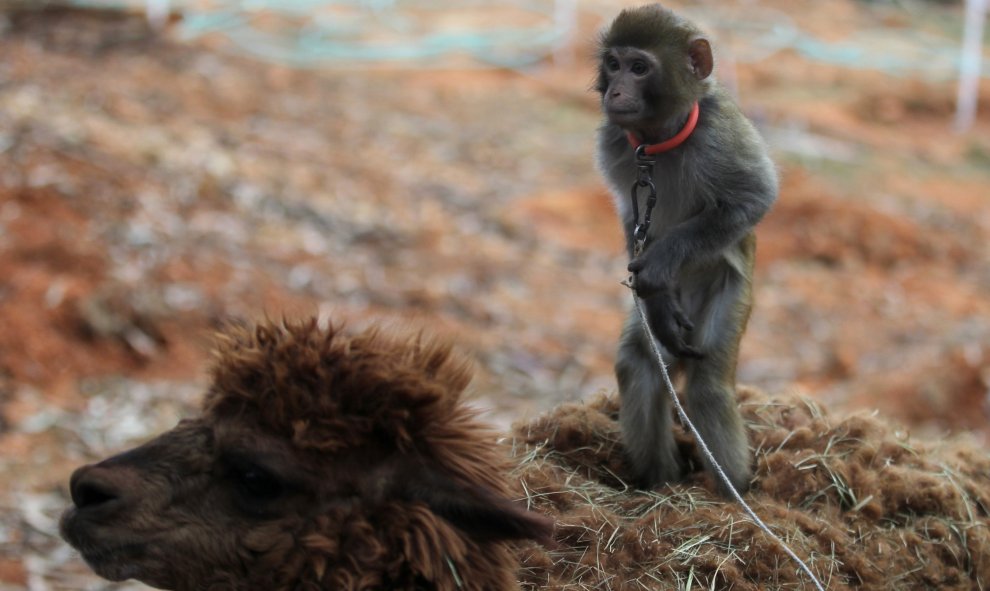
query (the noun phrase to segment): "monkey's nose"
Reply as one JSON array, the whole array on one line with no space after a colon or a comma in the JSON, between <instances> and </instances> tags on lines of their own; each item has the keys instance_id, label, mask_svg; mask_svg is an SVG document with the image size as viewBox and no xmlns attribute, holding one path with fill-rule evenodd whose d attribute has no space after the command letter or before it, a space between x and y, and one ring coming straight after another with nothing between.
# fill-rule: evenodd
<instances>
[{"instance_id":1,"label":"monkey's nose","mask_svg":"<svg viewBox=\"0 0 990 591\"><path fill-rule=\"evenodd\" d=\"M73 503L79 510L86 509L107 508L116 504L123 496L120 486L106 469L95 466L85 466L74 471L70 479L70 492Z\"/></svg>"}]
</instances>

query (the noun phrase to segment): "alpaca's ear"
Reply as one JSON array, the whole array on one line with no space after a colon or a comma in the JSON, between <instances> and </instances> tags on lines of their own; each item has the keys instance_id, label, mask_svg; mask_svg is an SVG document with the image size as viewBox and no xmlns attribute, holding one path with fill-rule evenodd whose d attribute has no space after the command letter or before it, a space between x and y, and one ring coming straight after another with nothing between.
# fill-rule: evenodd
<instances>
[{"instance_id":1,"label":"alpaca's ear","mask_svg":"<svg viewBox=\"0 0 990 591\"><path fill-rule=\"evenodd\" d=\"M527 539L533 539L545 544L552 543L553 522L544 516L524 509L511 501L480 488L473 490L463 488L459 490L434 490L425 501L433 512L451 523L475 539L482 541L493 541Z\"/></svg>"},{"instance_id":2,"label":"alpaca's ear","mask_svg":"<svg viewBox=\"0 0 990 591\"><path fill-rule=\"evenodd\" d=\"M408 486L404 492L407 499L424 502L433 512L478 541L492 541L532 539L547 545L552 545L553 522L548 518L525 509L513 502L483 487L464 485L456 482L448 476L424 467L414 478L407 481Z\"/></svg>"}]
</instances>

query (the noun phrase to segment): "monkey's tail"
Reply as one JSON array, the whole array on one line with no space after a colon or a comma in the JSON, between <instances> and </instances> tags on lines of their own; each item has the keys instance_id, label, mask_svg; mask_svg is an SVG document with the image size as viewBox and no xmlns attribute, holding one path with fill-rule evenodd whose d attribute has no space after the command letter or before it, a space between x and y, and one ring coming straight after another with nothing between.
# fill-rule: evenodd
<instances>
[{"instance_id":1,"label":"monkey's tail","mask_svg":"<svg viewBox=\"0 0 990 591\"><path fill-rule=\"evenodd\" d=\"M649 325L640 299L633 291L633 298L644 329L649 338L651 349L656 356L659 364L663 381L681 420L693 435L699 447L714 469L718 476L730 491L735 499L754 522L765 532L795 561L811 580L818 591L825 591L824 586L804 561L799 558L793 550L764 523L750 506L743 499L712 453L680 403L655 337Z\"/></svg>"}]
</instances>

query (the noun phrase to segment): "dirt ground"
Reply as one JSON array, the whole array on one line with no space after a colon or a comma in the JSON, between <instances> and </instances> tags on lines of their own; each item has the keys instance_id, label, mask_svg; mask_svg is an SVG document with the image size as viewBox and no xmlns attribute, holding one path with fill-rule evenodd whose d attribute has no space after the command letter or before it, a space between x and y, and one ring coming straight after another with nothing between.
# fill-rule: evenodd
<instances>
[{"instance_id":1,"label":"dirt ground","mask_svg":"<svg viewBox=\"0 0 990 591\"><path fill-rule=\"evenodd\" d=\"M77 11L0 13L0 463L0 590L144 588L99 583L56 538L55 527L70 469L170 426L198 400L212 331L229 318L320 314L358 326L381 321L408 323L446 334L478 362L473 397L501 427L567 402L613 389L612 353L630 295L620 284L625 266L620 229L592 161L594 131L599 119L588 57L603 6L580 2L579 33L563 55L524 69L348 67L298 70L237 55L218 37L185 42L169 31L153 33L134 15ZM954 76L905 76L818 61L786 48L758 60L727 62L722 69L773 148L782 177L781 199L759 228L755 310L742 349L738 380L767 391L809 394L834 412L867 409L926 438L967 431L986 444L990 436L990 84L983 80L978 121L967 134L953 134ZM961 7L950 3L807 2L803 12L792 2L760 1L760 7L786 9L800 28L823 39L844 39L877 27L905 35L931 27L957 34ZM713 3L711 10L744 10L753 2Z\"/></svg>"}]
</instances>

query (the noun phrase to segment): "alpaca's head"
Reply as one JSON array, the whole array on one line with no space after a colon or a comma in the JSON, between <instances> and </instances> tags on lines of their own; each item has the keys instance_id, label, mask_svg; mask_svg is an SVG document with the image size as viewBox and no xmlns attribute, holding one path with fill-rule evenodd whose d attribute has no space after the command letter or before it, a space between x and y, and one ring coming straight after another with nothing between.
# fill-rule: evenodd
<instances>
[{"instance_id":1,"label":"alpaca's head","mask_svg":"<svg viewBox=\"0 0 990 591\"><path fill-rule=\"evenodd\" d=\"M549 522L516 506L506 498L504 459L491 433L481 427L459 398L471 376L465 364L452 358L449 347L421 337L400 340L372 330L352 338L309 322L231 329L221 339L202 413L138 448L75 471L70 484L74 504L62 518L62 533L99 575L114 580L135 578L157 587L176 590L233 589L512 589L515 567L505 540L548 537Z\"/></svg>"}]
</instances>

